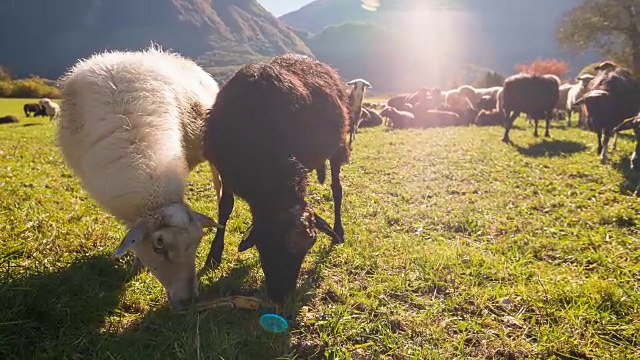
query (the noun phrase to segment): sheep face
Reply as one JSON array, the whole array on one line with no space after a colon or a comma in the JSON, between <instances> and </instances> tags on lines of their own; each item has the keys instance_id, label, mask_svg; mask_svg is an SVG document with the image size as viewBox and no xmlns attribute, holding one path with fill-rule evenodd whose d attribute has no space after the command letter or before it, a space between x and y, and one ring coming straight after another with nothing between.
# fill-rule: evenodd
<instances>
[{"instance_id":1,"label":"sheep face","mask_svg":"<svg viewBox=\"0 0 640 360\"><path fill-rule=\"evenodd\" d=\"M195 256L197 248L203 235L203 228L217 226L216 222L204 215L194 211L184 204L173 204L161 209L158 216L152 216L149 222L139 222L131 228L116 251L114 256L119 257L130 248L136 256L151 272L160 282L164 287L171 306L176 310L183 310L198 294L198 284L195 269Z\"/></svg>"},{"instance_id":2,"label":"sheep face","mask_svg":"<svg viewBox=\"0 0 640 360\"><path fill-rule=\"evenodd\" d=\"M338 238L326 221L312 211L310 207L304 204L267 219L254 218L253 225L239 247L239 251L244 251L255 245L258 251L269 297L276 303L283 303L288 296L294 292L302 263L307 253L314 245L319 230L334 238Z\"/></svg>"}]
</instances>

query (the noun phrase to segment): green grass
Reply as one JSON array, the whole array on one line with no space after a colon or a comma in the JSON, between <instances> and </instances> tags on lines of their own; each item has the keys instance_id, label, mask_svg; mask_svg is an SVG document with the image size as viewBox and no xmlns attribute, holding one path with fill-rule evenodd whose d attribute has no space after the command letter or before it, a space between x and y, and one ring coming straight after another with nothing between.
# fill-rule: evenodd
<instances>
[{"instance_id":1,"label":"green grass","mask_svg":"<svg viewBox=\"0 0 640 360\"><path fill-rule=\"evenodd\" d=\"M285 309L292 331L282 335L267 334L258 324L259 312L217 309L197 314L178 315L169 311L161 285L146 272L130 278L131 255L117 261L109 258L125 231L89 198L65 166L53 142L54 129L48 120L26 121L20 125L0 125L0 359L267 359L278 358L389 359L574 359L640 359L640 202L631 194L640 178L629 171L630 137L623 135L607 166L600 165L595 152L595 134L554 124L550 139L532 137L533 129L520 119L512 133L513 146L502 144L500 127L388 131L381 128L362 130L354 144L352 162L343 168L345 244L333 248L323 234L305 262L296 302ZM236 293L266 298L256 250L237 254L238 241L251 222L246 205L238 200L230 221L223 266L201 277L201 291L207 299ZM209 170L202 163L190 177L187 200L198 210L217 217ZM332 207L329 183L319 186L313 176L309 198L322 216L331 221ZM22 100L0 100L0 114L21 114ZM198 253L198 269L202 266L212 235L207 233Z\"/></svg>"}]
</instances>

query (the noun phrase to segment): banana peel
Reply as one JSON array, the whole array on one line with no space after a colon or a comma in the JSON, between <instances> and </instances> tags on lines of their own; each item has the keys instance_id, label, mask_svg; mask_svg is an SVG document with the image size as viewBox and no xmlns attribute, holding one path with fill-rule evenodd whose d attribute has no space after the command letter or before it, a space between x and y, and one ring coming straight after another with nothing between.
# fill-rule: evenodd
<instances>
[{"instance_id":1,"label":"banana peel","mask_svg":"<svg viewBox=\"0 0 640 360\"><path fill-rule=\"evenodd\" d=\"M218 307L225 307L229 309L233 309L252 310L254 311L259 309L262 303L260 299L254 297L240 296L230 296L228 297L221 298L213 300L201 302L196 305L196 310L198 311L209 310Z\"/></svg>"}]
</instances>

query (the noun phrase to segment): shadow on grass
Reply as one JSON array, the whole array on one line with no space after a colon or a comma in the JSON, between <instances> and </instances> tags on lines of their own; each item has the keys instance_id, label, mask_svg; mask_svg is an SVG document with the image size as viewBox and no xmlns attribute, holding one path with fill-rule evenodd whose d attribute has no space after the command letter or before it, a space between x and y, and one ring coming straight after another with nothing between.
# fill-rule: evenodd
<instances>
[{"instance_id":1,"label":"shadow on grass","mask_svg":"<svg viewBox=\"0 0 640 360\"><path fill-rule=\"evenodd\" d=\"M331 245L326 245L313 253L313 264L303 273L293 300L275 311L289 319L289 331L279 334L267 333L259 324L259 317L263 311L272 311L277 308L267 300L265 286L249 288L245 286L254 264L241 263L201 291L202 298L209 299L232 295L256 296L264 301L263 310L253 311L218 308L198 313L179 314L172 311L166 303L160 308L148 312L140 319L120 308L120 298L131 275L128 265L120 265L108 257L95 256L75 261L68 267L59 271L34 274L0 281L0 359L68 358L73 359L116 359L123 358L146 359L219 359L268 359L287 356L300 351L311 354L318 353L320 345L292 344L291 333L298 329L297 318L300 308L313 298L323 264L333 249ZM259 270L260 282L264 284L263 273Z\"/></svg>"},{"instance_id":2,"label":"shadow on grass","mask_svg":"<svg viewBox=\"0 0 640 360\"><path fill-rule=\"evenodd\" d=\"M100 331L105 325L105 319L114 313L127 278L127 270L107 256L94 256L75 261L69 266L58 272L45 272L3 279L0 284L0 358L7 359L64 358L91 358L101 337Z\"/></svg>"},{"instance_id":3,"label":"shadow on grass","mask_svg":"<svg viewBox=\"0 0 640 360\"><path fill-rule=\"evenodd\" d=\"M573 141L561 140L544 140L541 142L524 147L514 144L513 145L518 151L521 154L528 157L552 157L577 153L585 150L586 146L582 143Z\"/></svg>"},{"instance_id":4,"label":"shadow on grass","mask_svg":"<svg viewBox=\"0 0 640 360\"><path fill-rule=\"evenodd\" d=\"M612 166L622 174L624 179L619 185L620 192L624 194L631 195L635 194L636 189L640 190L640 173L631 169L630 164L630 159L628 156L624 156L617 162L611 162Z\"/></svg>"},{"instance_id":5,"label":"shadow on grass","mask_svg":"<svg viewBox=\"0 0 640 360\"><path fill-rule=\"evenodd\" d=\"M178 314L171 311L167 306L148 313L140 320L119 334L109 334L100 345L100 352L116 358L165 359L183 358L190 359L272 359L282 357L290 357L297 353L302 353L299 358L310 358L313 354L322 352L318 345L292 343L291 333L299 329L297 317L301 308L314 298L322 267L334 246L328 245L314 252L313 263L301 276L294 298L282 307L277 307L268 301L262 271L258 269L260 288L245 287L245 281L251 272L252 266L245 263L240 264L206 288L201 289L201 298L212 299L233 295L253 296L263 300L263 308L259 311L239 310L220 307L198 313ZM263 312L275 312L287 318L290 330L280 334L267 333L259 324L259 318Z\"/></svg>"},{"instance_id":6,"label":"shadow on grass","mask_svg":"<svg viewBox=\"0 0 640 360\"><path fill-rule=\"evenodd\" d=\"M44 124L41 123L26 123L22 125L24 127L39 126Z\"/></svg>"}]
</instances>

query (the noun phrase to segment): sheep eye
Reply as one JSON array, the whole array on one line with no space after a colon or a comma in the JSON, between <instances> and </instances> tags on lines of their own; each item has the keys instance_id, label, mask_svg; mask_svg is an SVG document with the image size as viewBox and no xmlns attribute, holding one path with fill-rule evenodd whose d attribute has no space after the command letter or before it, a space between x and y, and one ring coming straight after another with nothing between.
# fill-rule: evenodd
<instances>
[{"instance_id":1,"label":"sheep eye","mask_svg":"<svg viewBox=\"0 0 640 360\"><path fill-rule=\"evenodd\" d=\"M159 254L163 254L164 252L164 240L162 236L160 236L156 238L153 244L153 251Z\"/></svg>"}]
</instances>

